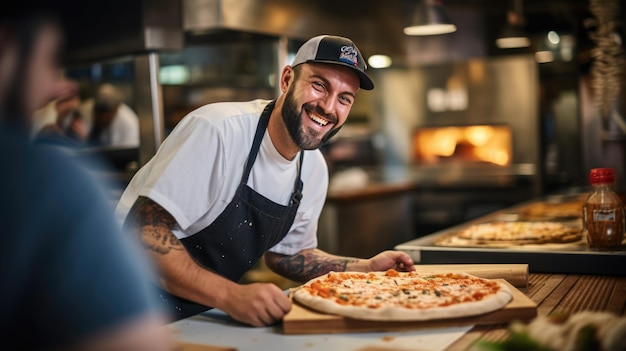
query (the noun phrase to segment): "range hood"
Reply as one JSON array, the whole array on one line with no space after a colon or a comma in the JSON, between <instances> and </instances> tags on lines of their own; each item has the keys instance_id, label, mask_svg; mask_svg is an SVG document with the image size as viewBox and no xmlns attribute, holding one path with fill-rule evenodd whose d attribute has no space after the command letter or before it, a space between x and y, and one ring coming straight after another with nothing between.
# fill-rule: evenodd
<instances>
[{"instance_id":1,"label":"range hood","mask_svg":"<svg viewBox=\"0 0 626 351\"><path fill-rule=\"evenodd\" d=\"M391 54L403 54L405 45L401 33L402 18L397 17L401 12L402 1L393 1L383 6L375 1L364 0L356 7L352 1L345 2L330 0L309 1L305 0L183 0L183 28L186 34L186 40L207 42L220 41L238 34L286 37L290 39L303 40L322 34L333 34L349 37L358 45L363 54L367 55L382 51ZM372 22L372 13L376 13L376 23Z\"/></svg>"},{"instance_id":2,"label":"range hood","mask_svg":"<svg viewBox=\"0 0 626 351\"><path fill-rule=\"evenodd\" d=\"M183 26L187 42L209 42L229 40L243 34L250 36L259 35L279 36L302 41L319 34L333 34L349 37L357 44L363 55L384 54L390 56L396 64L430 61L435 62L472 57L484 56L485 52L480 42L483 38L483 19L476 9L465 7L458 9L450 9L450 13L464 30L452 35L414 38L403 35L403 28L416 4L415 0L391 0L383 2L379 0L352 0L346 1L324 0L183 0Z\"/></svg>"},{"instance_id":3,"label":"range hood","mask_svg":"<svg viewBox=\"0 0 626 351\"><path fill-rule=\"evenodd\" d=\"M318 26L317 22L319 19L316 2L293 0L288 1L282 0L183 0L183 29L192 36L203 36L213 34L219 35L229 31L244 32L256 34L297 37L307 37L312 34Z\"/></svg>"},{"instance_id":4,"label":"range hood","mask_svg":"<svg viewBox=\"0 0 626 351\"><path fill-rule=\"evenodd\" d=\"M357 44L364 55L383 54L391 56L395 63L418 61L429 61L438 62L451 58L475 57L484 55L478 42L482 37L480 24L483 20L476 11L466 8L455 11L450 7L450 13L464 30L454 35L435 38L409 38L402 33L408 15L415 6L414 0L394 0L382 2L378 0L345 1L327 0L111 0L94 5L90 2L73 0L64 3L62 12L66 26L66 62L71 64L158 51L180 51L186 44L197 42L206 43L259 36L281 37L298 40L305 40L315 35L332 34L349 37Z\"/></svg>"}]
</instances>

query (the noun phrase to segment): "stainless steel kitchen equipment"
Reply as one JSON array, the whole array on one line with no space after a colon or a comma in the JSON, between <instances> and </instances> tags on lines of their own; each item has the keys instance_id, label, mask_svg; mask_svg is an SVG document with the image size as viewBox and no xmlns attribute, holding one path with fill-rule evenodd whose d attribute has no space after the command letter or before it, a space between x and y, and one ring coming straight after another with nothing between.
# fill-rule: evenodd
<instances>
[{"instance_id":1,"label":"stainless steel kitchen equipment","mask_svg":"<svg viewBox=\"0 0 626 351\"><path fill-rule=\"evenodd\" d=\"M615 275L621 276L626 275L626 246L613 250L597 250L588 248L585 242L554 244L520 245L508 247L457 247L436 245L437 240L447 235L457 232L474 224L487 223L498 221L518 221L521 209L534 203L545 200L554 201L555 194L512 206L475 219L431 234L426 236L396 245L395 249L406 252L412 257L416 264L446 264L465 263L484 264L493 263L528 264L530 273L565 273ZM572 226L581 227L580 219L570 220ZM581 195L577 193L559 195L564 198Z\"/></svg>"}]
</instances>

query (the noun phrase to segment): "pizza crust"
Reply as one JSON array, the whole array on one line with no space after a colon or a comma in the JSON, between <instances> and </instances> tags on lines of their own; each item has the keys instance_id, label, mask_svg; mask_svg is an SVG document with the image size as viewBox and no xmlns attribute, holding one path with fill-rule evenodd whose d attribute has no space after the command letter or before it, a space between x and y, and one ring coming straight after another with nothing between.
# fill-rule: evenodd
<instances>
[{"instance_id":1,"label":"pizza crust","mask_svg":"<svg viewBox=\"0 0 626 351\"><path fill-rule=\"evenodd\" d=\"M376 307L361 305L357 306L345 303L338 303L341 294L353 288L351 283L346 286L340 285L336 287L336 292L333 296L325 297L316 294L311 287L317 282L324 282L329 275L348 275L362 276L373 274L380 279L393 280L386 276L386 272L372 272L368 273L352 272L344 272L340 273L330 272L329 274L313 279L294 291L293 296L295 300L305 306L324 313L333 314L355 319L382 321L421 321L467 317L491 312L505 307L512 299L512 293L506 285L497 281L480 278L464 273L452 273L456 278L450 278L448 287L454 286L455 279L459 282L467 282L469 278L477 284L489 283L492 289L497 284L497 292L486 295L482 299L475 301L453 303L445 306L433 306L418 308L409 308L390 303L391 299L379 299L381 305ZM400 275L400 279L415 279L420 280L428 277L443 276L439 273L395 272ZM451 300L452 296L447 296L446 286L439 286L442 292L437 298L443 300ZM362 294L376 294L376 286L372 285L370 289L363 289ZM416 293L418 299L422 292L415 290L410 293ZM473 287L468 287L464 292L473 291ZM406 292L400 292L401 287L397 293L404 294ZM358 295L358 291L353 292Z\"/></svg>"}]
</instances>

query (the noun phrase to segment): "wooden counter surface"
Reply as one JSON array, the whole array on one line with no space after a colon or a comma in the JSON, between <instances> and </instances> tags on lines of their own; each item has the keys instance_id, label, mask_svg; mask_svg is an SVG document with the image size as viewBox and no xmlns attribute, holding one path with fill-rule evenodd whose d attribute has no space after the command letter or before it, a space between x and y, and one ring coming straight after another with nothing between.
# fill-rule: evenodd
<instances>
[{"instance_id":1,"label":"wooden counter surface","mask_svg":"<svg viewBox=\"0 0 626 351\"><path fill-rule=\"evenodd\" d=\"M530 273L528 287L520 290L537 304L537 316L545 316L555 312L565 312L574 313L582 311L611 312L622 316L626 315L626 277L567 274L554 274ZM507 325L492 325L490 326L477 326L459 339L447 349L451 351L468 350L476 340L499 341L506 339L508 332Z\"/></svg>"}]
</instances>

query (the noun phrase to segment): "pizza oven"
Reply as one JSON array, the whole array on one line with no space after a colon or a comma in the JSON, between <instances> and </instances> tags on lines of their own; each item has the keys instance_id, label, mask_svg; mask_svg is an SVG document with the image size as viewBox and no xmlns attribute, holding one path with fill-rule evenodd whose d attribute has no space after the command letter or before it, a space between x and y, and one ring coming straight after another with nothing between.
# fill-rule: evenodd
<instances>
[{"instance_id":1,"label":"pizza oven","mask_svg":"<svg viewBox=\"0 0 626 351\"><path fill-rule=\"evenodd\" d=\"M514 162L514 132L510 124L500 124L479 123L477 124L459 124L440 126L420 126L414 129L411 139L411 163L419 185L413 204L414 226L418 236L441 230L524 200L532 195L532 183L524 183L524 177L519 175L527 171Z\"/></svg>"},{"instance_id":2,"label":"pizza oven","mask_svg":"<svg viewBox=\"0 0 626 351\"><path fill-rule=\"evenodd\" d=\"M483 164L497 166L510 166L512 159L512 131L509 125L501 125L479 124L475 125L459 125L436 127L418 127L412 135L412 160L415 165L444 165L454 163L467 166Z\"/></svg>"}]
</instances>

